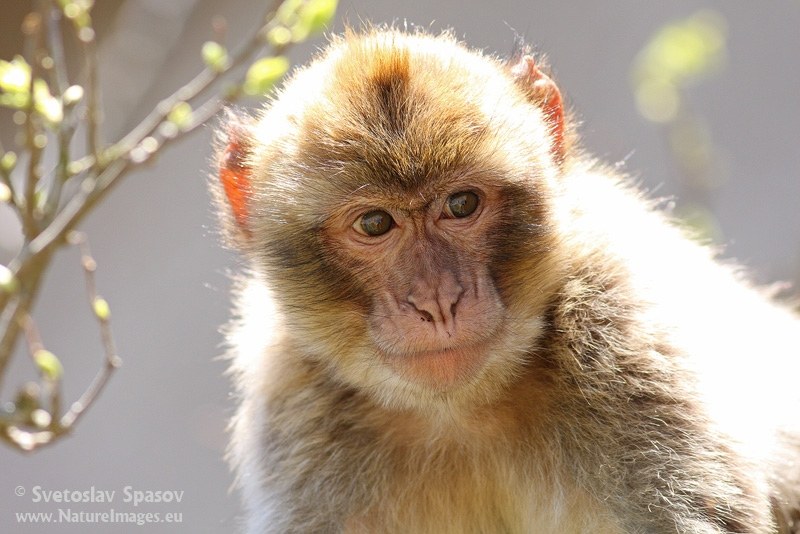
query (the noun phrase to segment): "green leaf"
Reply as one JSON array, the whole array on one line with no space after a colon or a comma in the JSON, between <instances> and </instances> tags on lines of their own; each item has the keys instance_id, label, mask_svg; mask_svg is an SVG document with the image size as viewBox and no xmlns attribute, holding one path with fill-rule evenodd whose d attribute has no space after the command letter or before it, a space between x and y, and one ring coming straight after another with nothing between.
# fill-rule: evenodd
<instances>
[{"instance_id":1,"label":"green leaf","mask_svg":"<svg viewBox=\"0 0 800 534\"><path fill-rule=\"evenodd\" d=\"M308 34L312 34L323 31L332 21L336 11L338 0L310 0L303 5L299 12L299 17L301 22L307 29Z\"/></svg>"},{"instance_id":2,"label":"green leaf","mask_svg":"<svg viewBox=\"0 0 800 534\"><path fill-rule=\"evenodd\" d=\"M689 18L672 23L659 30L641 52L637 60L634 73L635 79L640 80L656 77L679 86L698 77L715 71L724 63L726 54L726 33L725 20L718 14L712 11L704 10L696 13Z\"/></svg>"},{"instance_id":3,"label":"green leaf","mask_svg":"<svg viewBox=\"0 0 800 534\"><path fill-rule=\"evenodd\" d=\"M276 17L277 22L285 26L291 26L297 21L297 13L303 4L303 0L285 0L277 10Z\"/></svg>"},{"instance_id":4,"label":"green leaf","mask_svg":"<svg viewBox=\"0 0 800 534\"><path fill-rule=\"evenodd\" d=\"M681 99L682 91L686 85L719 70L726 60L726 30L724 18L715 11L701 10L690 17L670 23L659 30L638 54L632 72L632 81L639 111L647 119L656 122L670 122L675 120L682 105Z\"/></svg>"},{"instance_id":5,"label":"green leaf","mask_svg":"<svg viewBox=\"0 0 800 534\"><path fill-rule=\"evenodd\" d=\"M277 81L279 81L288 70L290 65L288 59L283 56L262 58L251 65L247 72L243 89L246 94L251 95L260 95L265 93L271 89Z\"/></svg>"},{"instance_id":6,"label":"green leaf","mask_svg":"<svg viewBox=\"0 0 800 534\"><path fill-rule=\"evenodd\" d=\"M40 349L33 353L33 358L41 373L47 378L51 380L59 380L63 374L63 366L57 357L50 351L44 349Z\"/></svg>"},{"instance_id":7,"label":"green leaf","mask_svg":"<svg viewBox=\"0 0 800 534\"><path fill-rule=\"evenodd\" d=\"M291 32L293 42L299 42L307 39L310 35L323 30L333 19L338 4L337 0L285 0L276 13L276 21Z\"/></svg>"},{"instance_id":8,"label":"green leaf","mask_svg":"<svg viewBox=\"0 0 800 534\"><path fill-rule=\"evenodd\" d=\"M204 63L212 70L216 72L222 72L229 64L229 59L227 49L222 45L213 41L207 41L202 45L201 53Z\"/></svg>"}]
</instances>

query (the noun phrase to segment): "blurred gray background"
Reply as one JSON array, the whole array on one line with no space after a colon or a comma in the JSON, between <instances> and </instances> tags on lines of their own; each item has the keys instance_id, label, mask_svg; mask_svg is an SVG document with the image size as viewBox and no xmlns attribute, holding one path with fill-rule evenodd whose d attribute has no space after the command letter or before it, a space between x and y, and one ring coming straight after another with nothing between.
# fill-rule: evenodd
<instances>
[{"instance_id":1,"label":"blurred gray background","mask_svg":"<svg viewBox=\"0 0 800 534\"><path fill-rule=\"evenodd\" d=\"M228 318L228 272L238 264L234 255L219 248L206 187L211 127L164 152L153 165L132 174L84 224L98 262L98 289L111 305L114 334L124 364L72 437L27 457L0 445L0 532L232 532L237 526L238 500L229 490L232 479L223 460L226 419L232 411L218 328ZM632 0L438 1L344 1L340 4L334 31L342 31L345 21L408 22L438 30L448 27L473 46L505 56L512 51L515 29L538 49L547 52L562 90L578 114L586 147L605 161L619 162L660 198L687 192L665 138L664 128L644 120L637 112L629 72L638 52L659 27L705 8L717 11L727 23L728 60L726 69L687 90L687 104L706 125L718 159L718 185L702 199L715 216L726 252L750 267L759 281L800 280L800 1L751 2L742 0L646 2ZM211 36L211 18L217 14L228 18L230 43L257 25L264 2L251 0L98 0L94 18L101 45L101 80L107 113L102 133L107 141L115 140L143 117L155 104L201 68L200 45ZM59 254L34 314L46 344L59 355L66 368L66 399L78 397L101 364L102 352L97 329L88 309L76 251ZM54 512L65 504L32 503L32 488L38 485L47 490L116 490L114 509L129 512L181 512L181 525L21 525L14 513L28 511ZM0 3L0 58L9 59L21 49L18 27L31 2L4 0ZM183 490L180 504L132 504L120 502L126 485L138 490ZM2 401L10 400L21 382L36 377L27 358L19 353L3 383ZM0 210L0 262L6 263L18 244L17 230L8 213ZM292 49L292 62L304 63L322 40ZM6 147L13 143L7 115L2 115L0 135ZM73 511L105 511L111 506L102 504L78 504ZM18 485L26 490L24 497L14 495Z\"/></svg>"}]
</instances>

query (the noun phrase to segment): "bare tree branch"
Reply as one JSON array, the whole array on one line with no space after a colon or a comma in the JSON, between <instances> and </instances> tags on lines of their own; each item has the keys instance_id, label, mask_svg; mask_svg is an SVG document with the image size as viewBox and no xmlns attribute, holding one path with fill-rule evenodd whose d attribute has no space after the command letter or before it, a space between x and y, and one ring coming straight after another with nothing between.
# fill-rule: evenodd
<instances>
[{"instance_id":1,"label":"bare tree branch","mask_svg":"<svg viewBox=\"0 0 800 534\"><path fill-rule=\"evenodd\" d=\"M40 374L40 383L28 383L19 390L11 410L0 409L0 439L21 450L30 451L53 442L69 433L104 389L115 369L120 365L109 322L108 304L97 293L94 275L96 267L84 235L74 229L125 175L134 168L153 159L161 150L203 125L226 105L244 94L246 73L233 74L236 68L252 63L268 45L270 32L277 29L286 40L272 40L272 55L282 54L294 41L307 39L310 29L319 29L321 13L325 21L333 16L331 0L272 1L261 25L231 57L220 43L210 43L221 56L215 59L204 56L207 66L189 82L164 99L131 131L111 145L104 145L100 136L101 99L98 84L97 46L88 3L47 0L38 0L37 10L28 15L23 25L28 65L12 65L20 73L30 75L23 106L17 108L23 116L24 152L27 156L25 174L12 177L13 165L0 166L0 184L9 190L6 197L20 219L25 239L22 247L7 267L0 266L0 382L4 375L21 332L25 332L29 353ZM44 276L57 250L68 243L79 247L91 309L98 320L105 362L80 398L61 416L61 365L56 356L45 348L31 314ZM69 20L84 63L84 87L69 85L61 27L62 19ZM48 135L56 137L57 161L49 173L42 174L43 154L47 148ZM79 129L86 130L86 153L72 160L70 144ZM233 81L233 89L212 89L222 77ZM215 19L214 36L224 37L224 24ZM64 195L64 184L72 180L79 181L78 187ZM5 158L6 151L0 145L0 158Z\"/></svg>"}]
</instances>

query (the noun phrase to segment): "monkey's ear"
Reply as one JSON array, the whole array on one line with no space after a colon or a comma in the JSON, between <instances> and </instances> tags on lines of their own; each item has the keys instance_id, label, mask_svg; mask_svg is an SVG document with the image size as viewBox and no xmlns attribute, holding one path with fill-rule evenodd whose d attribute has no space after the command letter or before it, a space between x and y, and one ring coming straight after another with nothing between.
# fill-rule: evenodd
<instances>
[{"instance_id":1,"label":"monkey's ear","mask_svg":"<svg viewBox=\"0 0 800 534\"><path fill-rule=\"evenodd\" d=\"M251 181L250 153L252 146L252 142L247 124L241 119L230 115L220 135L222 149L217 159L218 179L234 224L228 224L230 232L232 237L240 236L246 238L250 237L249 220L249 207L252 194ZM220 206L221 210L227 211L224 206Z\"/></svg>"},{"instance_id":2,"label":"monkey's ear","mask_svg":"<svg viewBox=\"0 0 800 534\"><path fill-rule=\"evenodd\" d=\"M523 54L511 67L511 72L517 82L529 96L532 102L542 109L550 129L552 153L557 162L561 163L565 155L565 125L563 100L560 91L553 80L541 71L530 54Z\"/></svg>"}]
</instances>

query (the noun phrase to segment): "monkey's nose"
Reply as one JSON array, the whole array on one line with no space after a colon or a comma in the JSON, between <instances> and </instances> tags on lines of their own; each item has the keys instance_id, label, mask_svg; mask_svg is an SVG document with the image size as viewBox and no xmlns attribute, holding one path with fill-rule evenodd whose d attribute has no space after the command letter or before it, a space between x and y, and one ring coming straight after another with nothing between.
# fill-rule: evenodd
<instances>
[{"instance_id":1,"label":"monkey's nose","mask_svg":"<svg viewBox=\"0 0 800 534\"><path fill-rule=\"evenodd\" d=\"M448 336L452 336L458 303L464 290L452 275L443 278L436 286L421 281L417 283L407 297L407 301L411 304L420 315L422 320L433 323L437 330L442 329Z\"/></svg>"},{"instance_id":2,"label":"monkey's nose","mask_svg":"<svg viewBox=\"0 0 800 534\"><path fill-rule=\"evenodd\" d=\"M407 300L414 308L416 312L420 315L421 319L427 322L441 322L443 318L437 302L434 298L422 298L413 294L409 294Z\"/></svg>"}]
</instances>

